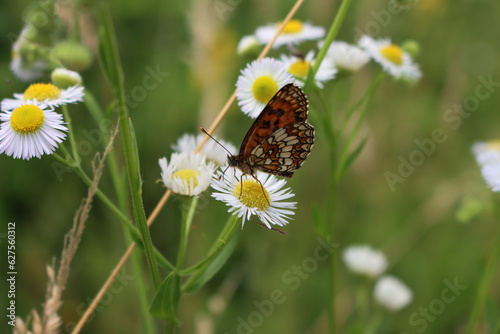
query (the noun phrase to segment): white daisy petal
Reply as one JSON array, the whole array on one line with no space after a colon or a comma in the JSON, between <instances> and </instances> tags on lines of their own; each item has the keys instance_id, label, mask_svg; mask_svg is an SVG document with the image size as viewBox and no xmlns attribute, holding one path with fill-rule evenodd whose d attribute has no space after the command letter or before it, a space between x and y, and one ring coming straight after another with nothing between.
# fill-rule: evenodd
<instances>
[{"instance_id":1,"label":"white daisy petal","mask_svg":"<svg viewBox=\"0 0 500 334\"><path fill-rule=\"evenodd\" d=\"M343 260L346 265L352 272L370 277L375 277L381 274L387 267L387 260L384 254L380 251L375 250L366 245L358 245L354 246L351 246L345 249L342 255Z\"/></svg>"},{"instance_id":2,"label":"white daisy petal","mask_svg":"<svg viewBox=\"0 0 500 334\"><path fill-rule=\"evenodd\" d=\"M243 70L236 83L238 104L244 113L253 118L256 118L276 92L285 85L294 81L292 76L286 70L282 61L270 58L262 58L264 59L254 61Z\"/></svg>"},{"instance_id":3,"label":"white daisy petal","mask_svg":"<svg viewBox=\"0 0 500 334\"><path fill-rule=\"evenodd\" d=\"M83 101L84 92L83 91L83 87L78 85L72 86L65 89L60 89L54 85L49 83L34 83L29 86L24 93L14 93L14 99L3 99L1 103L1 110L12 110L31 101L38 101L39 103L43 103L47 106L53 108L64 104L80 102Z\"/></svg>"},{"instance_id":4,"label":"white daisy petal","mask_svg":"<svg viewBox=\"0 0 500 334\"><path fill-rule=\"evenodd\" d=\"M199 153L203 154L207 159L214 162L220 166L227 162L228 152L213 140L209 138L202 148ZM176 144L172 145L172 149L177 152L194 152L206 135L200 134L196 136L189 134L184 134L177 142ZM236 154L236 147L230 143L226 141L217 139L215 136L214 138L216 139L232 154Z\"/></svg>"},{"instance_id":5,"label":"white daisy petal","mask_svg":"<svg viewBox=\"0 0 500 334\"><path fill-rule=\"evenodd\" d=\"M242 225L253 216L256 216L270 229L272 225L282 226L287 225L296 208L296 202L285 202L282 200L295 196L291 192L290 188L282 189L286 184L284 180L279 180L273 175L258 172L256 176L260 183L251 177L247 176L243 177L243 173L238 170L233 171L228 171L219 179L220 174L213 177L211 185L215 192L211 195L218 200L226 203L229 208L229 212L243 218Z\"/></svg>"},{"instance_id":6,"label":"white daisy petal","mask_svg":"<svg viewBox=\"0 0 500 334\"><path fill-rule=\"evenodd\" d=\"M297 44L309 40L315 40L323 38L325 34L325 28L314 26L306 22L302 22L298 20L290 20L280 35L278 36L273 45L274 48L288 44ZM256 29L255 35L262 45L270 42L279 27L282 23L274 23Z\"/></svg>"},{"instance_id":7,"label":"white daisy petal","mask_svg":"<svg viewBox=\"0 0 500 334\"><path fill-rule=\"evenodd\" d=\"M342 71L349 72L356 72L364 66L370 60L370 56L362 49L354 45L349 44L345 42L339 41L331 43L328 49L325 61L329 61L333 63L335 67ZM322 47L324 42L319 43L320 48Z\"/></svg>"},{"instance_id":8,"label":"white daisy petal","mask_svg":"<svg viewBox=\"0 0 500 334\"><path fill-rule=\"evenodd\" d=\"M412 291L400 280L392 276L385 276L378 280L374 288L374 296L378 303L386 308L391 311L397 311L403 308L409 304L413 298Z\"/></svg>"},{"instance_id":9,"label":"white daisy petal","mask_svg":"<svg viewBox=\"0 0 500 334\"><path fill-rule=\"evenodd\" d=\"M295 83L300 86L303 86L308 74L310 66L313 66L314 62L314 52L310 51L303 59L296 56L281 55L281 58L288 72L294 76L297 79ZM316 84L319 88L323 88L323 84L327 81L334 79L337 72L337 70L332 63L325 60L321 64L318 69L315 75L315 80Z\"/></svg>"},{"instance_id":10,"label":"white daisy petal","mask_svg":"<svg viewBox=\"0 0 500 334\"><path fill-rule=\"evenodd\" d=\"M481 169L481 173L488 186L495 192L500 192L500 139L495 141L483 142L478 142L473 145L472 150L476 160Z\"/></svg>"},{"instance_id":11,"label":"white daisy petal","mask_svg":"<svg viewBox=\"0 0 500 334\"><path fill-rule=\"evenodd\" d=\"M0 153L4 153L16 159L20 158L28 160L34 157L40 158L44 154L52 154L57 147L65 138L67 129L64 124L62 115L58 114L46 105L38 103L35 99L35 101L29 101L23 105L18 107L13 110L4 110L0 115L0 120L2 123L0 126Z\"/></svg>"},{"instance_id":12,"label":"white daisy petal","mask_svg":"<svg viewBox=\"0 0 500 334\"><path fill-rule=\"evenodd\" d=\"M161 175L164 185L178 195L192 196L197 196L209 187L212 176L215 170L215 166L212 162L206 163L204 155L196 154L192 152L185 152L183 153L173 153L170 159L170 163L164 158L159 159L159 164L162 171Z\"/></svg>"},{"instance_id":13,"label":"white daisy petal","mask_svg":"<svg viewBox=\"0 0 500 334\"><path fill-rule=\"evenodd\" d=\"M360 38L359 44L370 56L374 60L381 65L384 70L397 79L402 79L410 81L416 81L421 78L422 74L417 64L414 63L410 55L402 50L399 46L392 44L389 38L376 40L368 36L365 35Z\"/></svg>"}]
</instances>

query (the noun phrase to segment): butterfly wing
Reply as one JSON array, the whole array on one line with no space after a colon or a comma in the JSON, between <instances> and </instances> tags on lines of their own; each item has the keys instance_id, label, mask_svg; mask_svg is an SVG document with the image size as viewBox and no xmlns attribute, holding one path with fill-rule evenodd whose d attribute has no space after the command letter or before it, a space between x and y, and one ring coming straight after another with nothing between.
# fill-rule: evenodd
<instances>
[{"instance_id":1,"label":"butterfly wing","mask_svg":"<svg viewBox=\"0 0 500 334\"><path fill-rule=\"evenodd\" d=\"M296 169L300 168L310 152L314 142L314 130L313 126L305 122L296 122L281 128L272 133L268 138L253 149L250 156L250 162L255 169L268 173L291 178Z\"/></svg>"},{"instance_id":2,"label":"butterfly wing","mask_svg":"<svg viewBox=\"0 0 500 334\"><path fill-rule=\"evenodd\" d=\"M240 148L239 157L240 161L248 161L252 152L257 146L265 141L275 132L281 128L287 127L289 124L305 122L307 118L308 106L308 101L306 96L303 92L301 88L292 84L287 84L278 91L265 107L261 113L254 122L247 133Z\"/></svg>"}]
</instances>

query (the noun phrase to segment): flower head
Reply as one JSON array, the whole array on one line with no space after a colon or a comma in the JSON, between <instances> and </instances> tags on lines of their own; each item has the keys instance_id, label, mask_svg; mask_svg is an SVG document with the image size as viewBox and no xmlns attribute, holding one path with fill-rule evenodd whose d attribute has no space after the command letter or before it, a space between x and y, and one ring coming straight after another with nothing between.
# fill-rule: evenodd
<instances>
[{"instance_id":1,"label":"flower head","mask_svg":"<svg viewBox=\"0 0 500 334\"><path fill-rule=\"evenodd\" d=\"M314 52L310 51L304 58L293 56L282 55L281 58L288 72L294 76L297 79L296 82L299 86L303 86L304 83L309 71L309 69L314 63ZM316 84L319 88L323 88L323 83L334 78L337 71L333 64L327 61L323 61L316 72L315 77Z\"/></svg>"},{"instance_id":2,"label":"flower head","mask_svg":"<svg viewBox=\"0 0 500 334\"><path fill-rule=\"evenodd\" d=\"M329 46L326 57L327 59L324 61L330 61L340 70L347 72L355 72L362 68L365 64L369 62L370 58L368 54L362 49L354 45L339 41L340 42L334 42ZM320 42L320 47L322 44Z\"/></svg>"},{"instance_id":3,"label":"flower head","mask_svg":"<svg viewBox=\"0 0 500 334\"><path fill-rule=\"evenodd\" d=\"M394 44L392 44L389 38L376 40L368 36L365 35L360 39L359 44L370 56L373 59L382 66L384 70L397 79L402 79L410 81L416 81L421 78L422 74L417 64L414 63L410 55L400 47Z\"/></svg>"},{"instance_id":4,"label":"flower head","mask_svg":"<svg viewBox=\"0 0 500 334\"><path fill-rule=\"evenodd\" d=\"M481 173L486 182L489 186L495 192L500 192L500 140L485 142L478 142L473 145L472 150L475 156L476 160L478 164L481 168Z\"/></svg>"},{"instance_id":5,"label":"flower head","mask_svg":"<svg viewBox=\"0 0 500 334\"><path fill-rule=\"evenodd\" d=\"M190 196L197 196L202 192L207 189L210 184L211 177L215 170L215 166L212 162L206 163L205 156L191 152L186 152L184 153L172 153L169 164L166 157L159 159L159 164L162 171L161 175L164 185L176 194Z\"/></svg>"},{"instance_id":6,"label":"flower head","mask_svg":"<svg viewBox=\"0 0 500 334\"><path fill-rule=\"evenodd\" d=\"M12 111L8 110L4 110L0 115L0 121L2 121L0 128L0 153L4 153L15 158L21 158L28 160L33 157L40 157L44 154L51 154L55 149L65 138L67 129L64 125L62 115L58 114L46 105L38 103L36 100L27 103L16 108Z\"/></svg>"},{"instance_id":7,"label":"flower head","mask_svg":"<svg viewBox=\"0 0 500 334\"><path fill-rule=\"evenodd\" d=\"M237 50L237 54L241 56L245 56L250 55L257 54L260 44L256 37L252 35L246 35L248 36L243 36L239 43L238 42Z\"/></svg>"},{"instance_id":8,"label":"flower head","mask_svg":"<svg viewBox=\"0 0 500 334\"><path fill-rule=\"evenodd\" d=\"M374 296L378 303L385 307L391 311L397 311L403 308L408 305L411 301L413 297L412 292L403 282L396 278L392 276L384 276L377 281L374 288Z\"/></svg>"},{"instance_id":9,"label":"flower head","mask_svg":"<svg viewBox=\"0 0 500 334\"><path fill-rule=\"evenodd\" d=\"M211 194L216 199L224 202L230 207L229 212L238 215L239 218L243 217L243 224L254 215L257 215L260 220L271 230L271 224L282 226L288 224L289 216L295 214L292 210L296 208L296 202L291 202L283 201L294 196L290 188L282 189L286 185L286 180L279 180L273 175L258 172L256 176L257 180L251 177L242 178L242 174L239 170L235 170L235 174L230 171L220 178L217 175L213 177L211 186L217 191Z\"/></svg>"},{"instance_id":10,"label":"flower head","mask_svg":"<svg viewBox=\"0 0 500 334\"><path fill-rule=\"evenodd\" d=\"M344 262L349 269L355 273L369 276L370 277L375 277L381 274L387 267L387 260L384 254L380 251L375 250L366 245L360 245L358 246L351 246L345 249L342 255Z\"/></svg>"},{"instance_id":11,"label":"flower head","mask_svg":"<svg viewBox=\"0 0 500 334\"><path fill-rule=\"evenodd\" d=\"M82 79L78 72L73 71L63 68L56 68L51 74L51 79L52 83L58 87L64 89L73 86L77 85L81 85Z\"/></svg>"},{"instance_id":12,"label":"flower head","mask_svg":"<svg viewBox=\"0 0 500 334\"><path fill-rule=\"evenodd\" d=\"M243 70L236 83L238 104L244 113L248 114L251 118L256 118L269 101L280 88L289 83L293 83L293 78L286 70L283 62L270 58L262 58L264 59L254 61Z\"/></svg>"},{"instance_id":13,"label":"flower head","mask_svg":"<svg viewBox=\"0 0 500 334\"><path fill-rule=\"evenodd\" d=\"M307 40L315 40L323 38L325 34L325 28L314 26L306 22L302 22L299 20L290 20L286 25L283 30L274 42L273 47L277 47L288 44L297 44ZM255 34L260 43L267 44L272 39L275 34L277 29L281 26L281 22L280 22L257 28Z\"/></svg>"},{"instance_id":14,"label":"flower head","mask_svg":"<svg viewBox=\"0 0 500 334\"><path fill-rule=\"evenodd\" d=\"M27 37L31 33L30 26L26 26L21 32L17 40L13 43L11 52L12 58L9 66L11 70L18 79L28 83L38 79L43 76L48 67L48 65L46 61L39 58L31 51L33 43L30 42Z\"/></svg>"},{"instance_id":15,"label":"flower head","mask_svg":"<svg viewBox=\"0 0 500 334\"><path fill-rule=\"evenodd\" d=\"M222 147L209 138L205 145L201 149L199 153L205 156L209 160L215 162L218 166L224 165L227 161L227 153ZM196 136L189 134L184 134L177 142L176 144L172 145L172 149L177 152L194 152L206 135L202 134ZM216 139L232 154L236 154L236 148L230 143L223 140Z\"/></svg>"},{"instance_id":16,"label":"flower head","mask_svg":"<svg viewBox=\"0 0 500 334\"><path fill-rule=\"evenodd\" d=\"M14 93L15 99L6 99L2 100L1 105L2 110L12 110L22 105L35 100L50 107L56 107L65 104L83 101L83 87L76 85L65 89L61 89L50 83L33 83L22 93Z\"/></svg>"}]
</instances>

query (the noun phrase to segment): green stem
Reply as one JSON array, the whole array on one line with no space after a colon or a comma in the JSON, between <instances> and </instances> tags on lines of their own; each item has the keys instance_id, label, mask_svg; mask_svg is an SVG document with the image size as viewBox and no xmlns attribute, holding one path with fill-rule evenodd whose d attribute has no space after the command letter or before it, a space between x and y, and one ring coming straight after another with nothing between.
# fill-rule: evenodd
<instances>
[{"instance_id":1,"label":"green stem","mask_svg":"<svg viewBox=\"0 0 500 334\"><path fill-rule=\"evenodd\" d=\"M68 105L62 105L61 107L62 109L64 118L67 124L68 130L68 137L70 142L72 153L72 157L76 165L80 165L81 160L79 156L76 141L74 136L74 132L72 126L71 118L68 111L67 106Z\"/></svg>"},{"instance_id":2,"label":"green stem","mask_svg":"<svg viewBox=\"0 0 500 334\"><path fill-rule=\"evenodd\" d=\"M318 53L313 65L312 69L313 77L317 72L331 44L334 40L337 34L344 19L350 4L352 0L343 0L333 22L325 39L324 44Z\"/></svg>"},{"instance_id":3,"label":"green stem","mask_svg":"<svg viewBox=\"0 0 500 334\"><path fill-rule=\"evenodd\" d=\"M476 294L474 304L466 327L465 334L472 334L477 332L478 323L483 309L486 303L488 296L488 292L497 269L500 258L500 242L497 241L493 247L490 255Z\"/></svg>"},{"instance_id":4,"label":"green stem","mask_svg":"<svg viewBox=\"0 0 500 334\"><path fill-rule=\"evenodd\" d=\"M364 103L367 98L372 96L373 94L374 96L375 91L383 78L385 78L386 74L386 73L382 71L380 72L379 72L377 76L375 76L370 85L360 100L352 107L348 110L345 116L341 126L339 130L340 133L343 133L346 127L350 120L353 113Z\"/></svg>"},{"instance_id":5,"label":"green stem","mask_svg":"<svg viewBox=\"0 0 500 334\"><path fill-rule=\"evenodd\" d=\"M136 226L135 227L125 214L113 204L109 198L98 188L96 190L96 194L110 210L116 214L118 218L122 221L132 234L136 241L142 244L142 237ZM69 161L56 154L52 154L56 159L67 166L75 170L77 174L84 182L88 187L92 186L92 181L83 170L80 166L75 166ZM154 254L156 258L159 263L165 270L170 271L174 270L174 266L155 248L154 250ZM58 147L63 147L63 144Z\"/></svg>"},{"instance_id":6,"label":"green stem","mask_svg":"<svg viewBox=\"0 0 500 334\"><path fill-rule=\"evenodd\" d=\"M125 159L135 221L142 236L145 253L151 277L156 291L161 283L159 272L154 254L152 242L148 226L142 198L142 194L139 158L137 150L137 145L128 112L125 97L123 70L119 59L117 42L109 11L101 6L99 11L100 25L99 42L101 63L113 91L117 104L116 108L118 113L121 137L124 151Z\"/></svg>"},{"instance_id":7,"label":"green stem","mask_svg":"<svg viewBox=\"0 0 500 334\"><path fill-rule=\"evenodd\" d=\"M360 114L351 132L350 132L345 145L342 150L335 174L335 178L338 182L345 171L344 169L346 162L349 157L350 152L352 143L356 137L356 136L365 117L372 97L376 89L384 78L385 78L386 74L385 72L381 71L375 78L370 87L367 91L367 94L361 99L367 99Z\"/></svg>"},{"instance_id":8,"label":"green stem","mask_svg":"<svg viewBox=\"0 0 500 334\"><path fill-rule=\"evenodd\" d=\"M183 198L182 215L181 232L178 255L177 259L176 266L175 276L173 277L174 295L174 305L175 309L177 309L181 294L180 279L180 275L178 274L182 269L184 265L185 256L187 245L189 233L195 211L198 201L198 197L188 197L186 196ZM178 324L172 321L168 321L166 329L166 333L175 333L178 326Z\"/></svg>"},{"instance_id":9,"label":"green stem","mask_svg":"<svg viewBox=\"0 0 500 334\"><path fill-rule=\"evenodd\" d=\"M183 269L186 249L188 238L189 233L192 222L198 201L198 197L184 197L183 200L183 209L181 231L181 235L178 256L176 265L177 273Z\"/></svg>"},{"instance_id":10,"label":"green stem","mask_svg":"<svg viewBox=\"0 0 500 334\"><path fill-rule=\"evenodd\" d=\"M196 268L197 270L186 282L182 287L181 291L186 291L190 289L198 280L204 273L207 268L212 262L213 258L227 245L228 241L237 229L241 225L241 221L237 217L236 215L231 215L231 216L223 230L220 234L216 243L212 247L206 259L202 261L198 264L192 267L184 272L192 272L193 268Z\"/></svg>"}]
</instances>

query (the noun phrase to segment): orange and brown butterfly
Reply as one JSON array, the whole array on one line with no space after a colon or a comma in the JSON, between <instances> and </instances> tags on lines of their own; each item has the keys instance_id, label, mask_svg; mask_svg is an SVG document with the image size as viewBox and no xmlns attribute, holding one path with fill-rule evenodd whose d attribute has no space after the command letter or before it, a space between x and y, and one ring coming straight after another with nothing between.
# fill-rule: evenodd
<instances>
[{"instance_id":1,"label":"orange and brown butterfly","mask_svg":"<svg viewBox=\"0 0 500 334\"><path fill-rule=\"evenodd\" d=\"M307 122L308 110L308 100L301 88L293 84L287 84L280 89L268 103L254 122L244 138L238 155L228 155L229 166L238 168L245 174L251 175L256 179L256 172L259 171L280 176L291 178L296 170L302 165L309 154L314 143L314 127Z\"/></svg>"}]
</instances>

